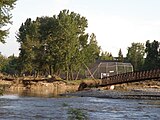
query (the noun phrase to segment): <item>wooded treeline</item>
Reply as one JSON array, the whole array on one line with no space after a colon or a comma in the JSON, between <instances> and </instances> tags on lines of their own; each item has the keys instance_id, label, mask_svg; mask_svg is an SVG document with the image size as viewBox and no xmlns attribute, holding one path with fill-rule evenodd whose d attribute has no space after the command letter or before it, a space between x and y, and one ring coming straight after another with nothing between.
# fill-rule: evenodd
<instances>
[{"instance_id":1,"label":"wooded treeline","mask_svg":"<svg viewBox=\"0 0 160 120\"><path fill-rule=\"evenodd\" d=\"M69 10L63 10L57 16L55 15L52 17L38 17L35 21L28 19L22 24L17 35L17 39L20 44L19 64L20 72L22 73L26 73L30 74L34 73L43 75L50 74L50 75L55 74L59 75L61 73L66 73L66 79L74 79L73 76L74 73L79 73L84 67L86 65L93 62L98 56L100 52L100 48L97 44L96 37L93 33L90 35L87 33L85 33L85 30L88 26L87 19L79 14L73 12L69 12Z\"/></svg>"},{"instance_id":2,"label":"wooded treeline","mask_svg":"<svg viewBox=\"0 0 160 120\"><path fill-rule=\"evenodd\" d=\"M62 10L58 15L54 15L51 17L46 16L42 17L37 17L35 21L29 18L21 25L17 34L16 37L20 45L20 53L18 57L14 56L6 57L0 54L0 72L15 75L13 74L21 75L25 74L38 76L39 75L58 75L63 74L67 80L70 79L77 79L80 73L84 73L88 66L96 61L97 59L102 60L115 60L111 53L107 52L102 52L100 48L97 43L96 36L94 33L90 34L85 32L88 25L87 19L79 14L68 10ZM131 62L133 66L135 71L146 70L160 68L160 43L155 40L151 43L148 39L145 44L141 43L132 43L130 47L128 47L128 52L125 58L120 48L117 59L116 60L123 62ZM2 28L9 23L12 16L10 12L14 7L16 0L4 0L0 2L0 42L5 43L5 39L9 31Z\"/></svg>"},{"instance_id":3,"label":"wooded treeline","mask_svg":"<svg viewBox=\"0 0 160 120\"><path fill-rule=\"evenodd\" d=\"M131 47L128 47L128 52L126 56L126 61L131 62L134 68L134 71L149 70L153 69L157 69L160 68L160 44L159 42L155 40L152 42L149 41L151 40L147 40L145 44L141 43L132 43Z\"/></svg>"},{"instance_id":4,"label":"wooded treeline","mask_svg":"<svg viewBox=\"0 0 160 120\"><path fill-rule=\"evenodd\" d=\"M24 74L24 73L29 75L33 74L38 75L50 75L54 74L58 75L62 73L66 75L66 79L76 79L72 76L76 73L78 78L79 72L84 72L84 68L86 69L87 66L95 61L95 59L98 59L100 52L100 48L97 44L96 35L93 33L90 35L87 33L85 31L88 26L87 19L79 14L73 12L69 12L69 10L60 11L59 15L51 17L37 17L36 21L29 18L21 25L17 34L17 40L20 44L20 52L19 57L12 56L11 59L15 58L13 62L15 62L14 66L17 74ZM6 68L1 69L6 72L11 71Z\"/></svg>"}]
</instances>

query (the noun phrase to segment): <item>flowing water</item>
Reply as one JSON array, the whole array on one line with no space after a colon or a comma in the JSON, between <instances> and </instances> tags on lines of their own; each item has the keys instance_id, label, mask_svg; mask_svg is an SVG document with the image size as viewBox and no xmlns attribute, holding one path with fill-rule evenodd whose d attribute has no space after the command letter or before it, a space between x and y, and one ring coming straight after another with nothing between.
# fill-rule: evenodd
<instances>
[{"instance_id":1,"label":"flowing water","mask_svg":"<svg viewBox=\"0 0 160 120\"><path fill-rule=\"evenodd\" d=\"M68 111L70 108L79 109L81 110L88 116L89 120L129 120L127 119L134 120L159 120L160 118L160 101L158 100L151 100L119 99L95 98L93 97L80 97L60 98L62 97L57 98L35 97L26 96L12 95L3 95L5 96L0 96L0 119L5 120L37 120L67 120L68 116Z\"/></svg>"}]
</instances>

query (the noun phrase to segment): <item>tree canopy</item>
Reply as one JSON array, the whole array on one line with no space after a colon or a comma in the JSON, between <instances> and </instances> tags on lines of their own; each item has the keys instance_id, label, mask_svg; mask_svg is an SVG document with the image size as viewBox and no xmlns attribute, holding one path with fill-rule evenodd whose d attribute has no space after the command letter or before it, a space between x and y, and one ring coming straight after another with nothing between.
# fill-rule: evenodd
<instances>
[{"instance_id":1,"label":"tree canopy","mask_svg":"<svg viewBox=\"0 0 160 120\"><path fill-rule=\"evenodd\" d=\"M86 33L86 29L88 26L88 22L86 18L77 13L66 10L62 10L58 15L54 15L51 17L46 16L38 17L34 20L30 18L26 19L25 23L22 23L16 36L17 40L20 44L20 52L19 57L11 56L7 58L0 54L0 71L2 71L11 74L22 74L24 73L30 75L34 74L35 75L51 75L55 74L58 75L63 74L64 78L68 80L76 79L80 72L84 73L87 66L91 65L94 61L98 59L103 60L112 60L114 59L111 53L105 52L101 52L100 47L97 42L96 36L93 32L92 34ZM146 70L160 68L160 43L155 40L151 43L148 39L145 46L141 43L132 43L130 48L128 46L128 52L126 58L123 58L122 50L120 49L118 53L118 61L124 61L131 62L134 67L134 70L137 71L145 69ZM5 38L8 34L8 30L3 28L8 24L11 23L12 14L10 12L14 7L17 0L2 0L0 3L0 42L5 43ZM146 53L146 59L144 57Z\"/></svg>"},{"instance_id":2,"label":"tree canopy","mask_svg":"<svg viewBox=\"0 0 160 120\"><path fill-rule=\"evenodd\" d=\"M121 48L118 53L118 61L119 61L123 62L124 60Z\"/></svg>"},{"instance_id":3,"label":"tree canopy","mask_svg":"<svg viewBox=\"0 0 160 120\"><path fill-rule=\"evenodd\" d=\"M146 70L151 69L153 69L160 68L160 43L159 42L155 40L152 42L151 43L148 39L146 42L146 47L145 51L146 53L146 57L144 67Z\"/></svg>"},{"instance_id":4,"label":"tree canopy","mask_svg":"<svg viewBox=\"0 0 160 120\"><path fill-rule=\"evenodd\" d=\"M131 47L128 47L127 60L127 61L132 63L133 66L135 71L138 71L143 69L144 60L145 50L144 44L140 43L132 43Z\"/></svg>"},{"instance_id":5,"label":"tree canopy","mask_svg":"<svg viewBox=\"0 0 160 120\"><path fill-rule=\"evenodd\" d=\"M113 58L112 54L106 51L105 52L101 52L99 59L102 60L113 60Z\"/></svg>"},{"instance_id":6,"label":"tree canopy","mask_svg":"<svg viewBox=\"0 0 160 120\"><path fill-rule=\"evenodd\" d=\"M20 44L20 53L19 55L21 72L26 72L30 73L30 74L34 72L46 74L58 74L62 72L62 71L66 73L67 79L73 79L73 75L75 71L78 71L83 68L83 64L89 64L99 57L100 48L97 44L96 37L94 33L90 35L84 31L88 26L87 19L79 14L73 12L69 12L69 10L62 10L57 16L55 15L52 17L37 17L36 21L29 18L22 24L17 35L17 40Z\"/></svg>"},{"instance_id":7,"label":"tree canopy","mask_svg":"<svg viewBox=\"0 0 160 120\"><path fill-rule=\"evenodd\" d=\"M12 9L13 9L15 4L17 0L1 0L0 3L0 42L5 43L5 38L8 34L8 29L2 28L5 26L9 23L11 24L12 22L11 23L12 14L10 13Z\"/></svg>"}]
</instances>

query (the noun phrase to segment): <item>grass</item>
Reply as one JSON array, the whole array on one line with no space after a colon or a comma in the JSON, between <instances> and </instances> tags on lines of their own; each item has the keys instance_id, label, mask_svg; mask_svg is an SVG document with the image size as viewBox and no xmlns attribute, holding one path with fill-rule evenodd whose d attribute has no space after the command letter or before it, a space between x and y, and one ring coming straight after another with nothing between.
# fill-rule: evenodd
<instances>
[{"instance_id":1,"label":"grass","mask_svg":"<svg viewBox=\"0 0 160 120\"><path fill-rule=\"evenodd\" d=\"M86 114L83 110L76 108L69 108L68 111L68 120L89 120L88 117L87 112Z\"/></svg>"}]
</instances>

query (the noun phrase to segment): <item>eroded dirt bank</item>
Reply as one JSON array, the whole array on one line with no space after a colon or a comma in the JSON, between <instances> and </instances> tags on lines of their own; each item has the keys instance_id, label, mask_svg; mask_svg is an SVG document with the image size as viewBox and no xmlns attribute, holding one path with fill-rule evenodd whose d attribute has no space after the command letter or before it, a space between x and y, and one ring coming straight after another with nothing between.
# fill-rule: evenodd
<instances>
[{"instance_id":1,"label":"eroded dirt bank","mask_svg":"<svg viewBox=\"0 0 160 120\"><path fill-rule=\"evenodd\" d=\"M100 80L86 80L72 81L66 82L68 81L58 80L53 80L49 81L43 80L35 81L37 80L30 81L24 80L17 78L19 79L4 79L0 79L0 89L3 89L8 92L20 94L24 94L28 93L33 95L34 96L56 96L60 94L67 95L75 96L88 97L96 97L115 98L128 98L147 99L160 99L160 81L158 80L143 81L139 82L129 83L114 85L114 90L110 90L111 86L99 87L98 85L100 82ZM70 94L65 94L67 93L72 93ZM88 85L90 86L85 86ZM83 89L81 88L84 87Z\"/></svg>"},{"instance_id":2,"label":"eroded dirt bank","mask_svg":"<svg viewBox=\"0 0 160 120\"><path fill-rule=\"evenodd\" d=\"M59 94L70 92L74 92L78 90L79 84L72 84L74 83L68 84L67 82L60 80L45 81L44 79L44 81L40 80L39 81L33 80L34 81L22 80L16 79L8 80L0 79L0 87L1 91L3 88L3 91L9 93L13 93L22 94L27 93L37 96L57 96Z\"/></svg>"}]
</instances>

